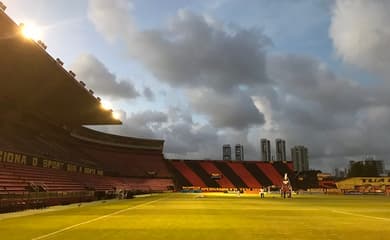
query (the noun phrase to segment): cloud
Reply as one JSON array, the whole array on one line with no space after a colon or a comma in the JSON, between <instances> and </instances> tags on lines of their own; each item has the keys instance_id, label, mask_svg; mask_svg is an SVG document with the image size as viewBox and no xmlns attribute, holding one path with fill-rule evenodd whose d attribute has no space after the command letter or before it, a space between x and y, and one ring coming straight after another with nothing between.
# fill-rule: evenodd
<instances>
[{"instance_id":1,"label":"cloud","mask_svg":"<svg viewBox=\"0 0 390 240\"><path fill-rule=\"evenodd\" d=\"M155 96L153 92L149 87L145 87L143 91L143 95L146 99L150 101L154 101L155 100Z\"/></svg>"},{"instance_id":2,"label":"cloud","mask_svg":"<svg viewBox=\"0 0 390 240\"><path fill-rule=\"evenodd\" d=\"M368 1L362 0L337 0L334 5L333 9L329 34L333 42L337 55L341 57L345 62L382 75L388 75L390 72L388 67L390 63L390 50L389 46L390 38L390 15L388 14L390 10L390 2L383 0L372 0Z\"/></svg>"},{"instance_id":3,"label":"cloud","mask_svg":"<svg viewBox=\"0 0 390 240\"><path fill-rule=\"evenodd\" d=\"M123 34L126 34L131 31L135 28L132 16L129 14L133 8L132 2L127 0L117 0L113 1L99 0L88 0L88 11L87 13L88 17L94 25L97 31L102 33L104 37L111 42L115 41L122 37Z\"/></svg>"},{"instance_id":4,"label":"cloud","mask_svg":"<svg viewBox=\"0 0 390 240\"><path fill-rule=\"evenodd\" d=\"M159 132L163 124L167 122L168 118L166 113L155 111L145 111L131 114L130 117L125 120L125 129L126 129L125 133L126 135L142 137L151 138L155 138L161 136Z\"/></svg>"},{"instance_id":5,"label":"cloud","mask_svg":"<svg viewBox=\"0 0 390 240\"><path fill-rule=\"evenodd\" d=\"M113 1L108 5L98 4L94 1L90 1L90 5L88 9L88 15L91 21L100 32L109 39L117 38L128 44L128 52L130 57L139 61L162 82L168 83L171 87L184 89L188 94L191 107L198 112L207 116L215 127L228 127L238 129L243 129L253 125L264 124L264 117L255 106L251 98L239 89L269 82L265 69L266 54L265 49L271 42L259 29L246 29L238 27L230 27L208 16L197 15L186 10L179 10L175 16L170 19L169 23L160 29L140 30L134 26L131 7L123 5L122 1ZM106 10L110 13L100 17L93 17ZM110 25L120 25L121 31L110 31L116 27ZM203 93L205 88L208 92Z\"/></svg>"},{"instance_id":6,"label":"cloud","mask_svg":"<svg viewBox=\"0 0 390 240\"><path fill-rule=\"evenodd\" d=\"M87 85L87 87L93 89L96 93L113 98L117 98L130 99L136 98L139 94L134 87L130 81L126 79L119 80L116 75L110 72L105 65L92 55L85 54L78 57L72 65L71 67L77 75L77 79L84 81Z\"/></svg>"},{"instance_id":7,"label":"cloud","mask_svg":"<svg viewBox=\"0 0 390 240\"><path fill-rule=\"evenodd\" d=\"M165 139L164 153L167 158L202 159L222 159L222 145L228 143L233 145L239 143L245 145L245 155L247 159L258 159L259 154L255 150L256 146L252 146L247 137L248 131L238 131L233 129L222 131L207 123L198 123L193 121L191 112L186 109L182 109L175 107L169 107L166 112L156 111L143 111L131 114L127 118L124 112L123 126L95 126L94 128L98 130L126 136L146 138Z\"/></svg>"},{"instance_id":8,"label":"cloud","mask_svg":"<svg viewBox=\"0 0 390 240\"><path fill-rule=\"evenodd\" d=\"M189 91L188 94L190 103L194 110L209 117L211 122L215 127L222 128L229 128L240 129L242 130L254 125L261 125L265 123L265 120L263 115L256 107L252 99L248 95L241 91L235 91L230 94L221 94L209 89L199 89L197 90Z\"/></svg>"},{"instance_id":9,"label":"cloud","mask_svg":"<svg viewBox=\"0 0 390 240\"><path fill-rule=\"evenodd\" d=\"M388 86L380 84L362 85L355 81L346 79L329 70L325 64L316 59L300 55L273 55L269 57L267 72L275 83L267 96L262 89L253 89L259 94L255 101L265 108L265 113L273 118L271 126L262 126L260 131L263 136L271 137L280 136L286 139L289 147L300 144L309 146L309 156L311 160L311 167L317 168L328 169L333 166L345 167L348 160L360 160L368 154L376 154L379 159L387 159L390 155L390 151L382 143L390 141L390 137L385 134L383 129L387 129L390 121L390 102L387 96Z\"/></svg>"},{"instance_id":10,"label":"cloud","mask_svg":"<svg viewBox=\"0 0 390 240\"><path fill-rule=\"evenodd\" d=\"M191 158L220 158L222 143L244 144L246 159L259 159L259 138L286 138L288 147L300 144L308 146L312 167L345 166L347 160L359 158L368 153L377 153L380 158L390 157L390 152L384 144L390 140L383 129L387 129L390 121L390 99L387 85L375 84L365 85L334 72L321 60L297 54L266 54L271 41L262 31L234 26L221 22L210 16L195 14L187 10L180 10L165 24L158 28L144 30L138 27L132 15L133 6L113 1L102 9L102 5L90 1L89 18L97 30L110 41L117 41L127 46L128 57L139 62L160 81L171 86L173 91L180 90L185 98L182 103L189 109L170 108L161 114L167 117L159 119L156 113L143 112L130 115L125 122L127 135L162 138L166 140L165 151L172 156ZM351 64L385 75L390 57L388 48L387 1L358 1L336 1L332 12L332 23L329 33L338 55ZM144 120L147 114L154 115L151 122ZM97 16L100 11L106 11L110 14ZM288 28L297 28L292 24Z\"/></svg>"},{"instance_id":11,"label":"cloud","mask_svg":"<svg viewBox=\"0 0 390 240\"><path fill-rule=\"evenodd\" d=\"M375 100L372 95L372 91L371 87L361 85L355 81L342 78L331 71L325 64L314 58L302 55L273 55L268 58L268 72L271 78L275 80L276 86L284 92L286 97L297 100L302 101L316 105L320 105L323 111L342 112L354 112L360 108L374 104Z\"/></svg>"},{"instance_id":12,"label":"cloud","mask_svg":"<svg viewBox=\"0 0 390 240\"><path fill-rule=\"evenodd\" d=\"M244 85L248 86L269 81L268 80L265 73L265 60L264 47L268 44L268 39L257 30L237 29L231 34L222 29L217 27L204 17L182 10L178 14L171 22L169 26L161 31L143 31L133 35L132 46L136 41L137 47L129 47L129 54L134 58L142 62L158 79L176 87L180 86L185 88L202 87L206 86L217 91L225 91L236 87L240 85Z\"/></svg>"},{"instance_id":13,"label":"cloud","mask_svg":"<svg viewBox=\"0 0 390 240\"><path fill-rule=\"evenodd\" d=\"M168 119L168 115L166 113L157 111L150 111L150 110L133 113L129 115L124 111L120 109L121 116L122 116L121 120L124 125L116 126L95 126L94 128L100 131L108 132L125 136L147 138L156 138L161 137L160 130L163 124L167 123Z\"/></svg>"},{"instance_id":14,"label":"cloud","mask_svg":"<svg viewBox=\"0 0 390 240\"><path fill-rule=\"evenodd\" d=\"M111 1L106 7L93 0L89 2L88 14L89 18L96 28L100 32L108 39L119 38L128 44L128 52L131 57L136 59L146 66L158 79L176 87L183 87L187 88L207 86L219 91L235 88L239 85L251 85L268 81L265 71L265 47L269 45L270 40L260 31L256 29L245 29L237 27L233 29L227 29L227 26L220 23L210 17L197 15L185 10L179 10L177 15L173 17L167 26L158 30L137 30L131 17L131 8L123 5L122 1ZM110 13L101 17L93 17L105 11ZM122 30L114 30L118 27Z\"/></svg>"}]
</instances>

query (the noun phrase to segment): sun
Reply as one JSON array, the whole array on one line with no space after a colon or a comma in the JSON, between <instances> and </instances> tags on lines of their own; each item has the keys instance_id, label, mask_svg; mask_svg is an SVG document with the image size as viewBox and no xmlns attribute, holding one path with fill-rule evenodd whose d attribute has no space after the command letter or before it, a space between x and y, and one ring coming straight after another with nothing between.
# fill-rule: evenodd
<instances>
[{"instance_id":1,"label":"sun","mask_svg":"<svg viewBox=\"0 0 390 240\"><path fill-rule=\"evenodd\" d=\"M43 31L42 28L38 27L36 24L32 23L27 23L29 24L22 24L21 27L21 32L24 37L28 39L36 40L40 40L41 39L43 35Z\"/></svg>"}]
</instances>

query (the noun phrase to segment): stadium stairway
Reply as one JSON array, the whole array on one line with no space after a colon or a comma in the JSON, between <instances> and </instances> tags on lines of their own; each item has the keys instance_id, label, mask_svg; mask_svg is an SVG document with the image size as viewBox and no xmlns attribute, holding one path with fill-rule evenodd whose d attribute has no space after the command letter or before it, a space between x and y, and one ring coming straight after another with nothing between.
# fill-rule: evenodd
<instances>
[{"instance_id":1,"label":"stadium stairway","mask_svg":"<svg viewBox=\"0 0 390 240\"><path fill-rule=\"evenodd\" d=\"M286 172L290 178L291 177L293 176L293 171L286 165L288 164L281 161L277 161L273 163L273 165L277 171L278 171L281 176L285 176L284 175Z\"/></svg>"},{"instance_id":2,"label":"stadium stairway","mask_svg":"<svg viewBox=\"0 0 390 240\"><path fill-rule=\"evenodd\" d=\"M173 166L174 167L190 182L192 186L201 187L207 187L207 186L198 175L191 170L183 161L173 161L171 162Z\"/></svg>"},{"instance_id":3,"label":"stadium stairway","mask_svg":"<svg viewBox=\"0 0 390 240\"><path fill-rule=\"evenodd\" d=\"M179 170L174 167L172 163L169 165L175 181L175 186L178 188L180 188L184 186L190 186L192 185Z\"/></svg>"},{"instance_id":4,"label":"stadium stairway","mask_svg":"<svg viewBox=\"0 0 390 240\"><path fill-rule=\"evenodd\" d=\"M279 172L282 177L284 177L284 174L287 173L289 179L292 186L295 187L296 185L296 179L294 171L290 169L287 162L283 162L277 161L276 163L275 161L273 165L278 172Z\"/></svg>"},{"instance_id":5,"label":"stadium stairway","mask_svg":"<svg viewBox=\"0 0 390 240\"><path fill-rule=\"evenodd\" d=\"M288 162L286 164L289 169L294 172L294 168L293 163L292 161Z\"/></svg>"},{"instance_id":6,"label":"stadium stairway","mask_svg":"<svg viewBox=\"0 0 390 240\"><path fill-rule=\"evenodd\" d=\"M211 175L206 172L200 165L200 161L194 160L188 160L190 161L185 161L186 165L195 173L198 175L207 186L208 187L217 188L221 187L220 186L216 181L211 178Z\"/></svg>"},{"instance_id":7,"label":"stadium stairway","mask_svg":"<svg viewBox=\"0 0 390 240\"><path fill-rule=\"evenodd\" d=\"M235 187L233 183L226 177L222 174L222 173L212 162L208 162L202 161L201 163L200 161L200 166L210 175L214 174L218 174L222 177L219 179L214 180L219 184L220 187L225 188L233 188Z\"/></svg>"},{"instance_id":8,"label":"stadium stairway","mask_svg":"<svg viewBox=\"0 0 390 240\"><path fill-rule=\"evenodd\" d=\"M247 170L251 173L253 177L255 177L258 182L264 187L270 186L272 185L272 181L257 167L256 163L253 163L245 162L244 165Z\"/></svg>"},{"instance_id":9,"label":"stadium stairway","mask_svg":"<svg viewBox=\"0 0 390 240\"><path fill-rule=\"evenodd\" d=\"M236 188L248 188L248 187L238 175L228 166L227 162L223 161L215 161L215 166L222 172L224 176L228 177L229 181L233 183Z\"/></svg>"},{"instance_id":10,"label":"stadium stairway","mask_svg":"<svg viewBox=\"0 0 390 240\"><path fill-rule=\"evenodd\" d=\"M241 162L228 162L227 164L231 167L234 172L240 177L249 188L259 188L263 186L252 176L252 175L244 166Z\"/></svg>"},{"instance_id":11,"label":"stadium stairway","mask_svg":"<svg viewBox=\"0 0 390 240\"><path fill-rule=\"evenodd\" d=\"M284 174L287 173L289 179L292 186L295 187L296 185L296 177L294 171L289 167L289 162L284 162L277 161L276 163L275 161L273 165L278 172L279 172L282 177L284 177ZM290 162L291 163L290 166L292 165L292 162Z\"/></svg>"},{"instance_id":12,"label":"stadium stairway","mask_svg":"<svg viewBox=\"0 0 390 240\"><path fill-rule=\"evenodd\" d=\"M271 181L273 185L277 186L281 186L282 181L282 177L275 169L272 165L272 164L265 162L258 162L260 163L256 163L256 164L259 168Z\"/></svg>"}]
</instances>

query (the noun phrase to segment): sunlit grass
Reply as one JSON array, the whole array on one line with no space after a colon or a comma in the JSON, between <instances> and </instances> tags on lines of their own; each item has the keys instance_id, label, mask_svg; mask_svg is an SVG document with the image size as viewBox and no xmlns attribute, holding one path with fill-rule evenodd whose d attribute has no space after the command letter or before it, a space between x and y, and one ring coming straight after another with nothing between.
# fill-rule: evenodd
<instances>
[{"instance_id":1,"label":"sunlit grass","mask_svg":"<svg viewBox=\"0 0 390 240\"><path fill-rule=\"evenodd\" d=\"M125 239L245 239L375 239L389 239L390 233L390 198L374 196L318 196L302 195L296 196L292 199L281 199L278 195L268 196L263 200L254 195L215 194L164 194L154 196L129 200L118 200L88 204L74 205L67 208L59 208L54 211L33 211L33 215L26 214L16 217L0 220L0 239L31 239L91 220L93 221L60 232L42 239ZM116 212L118 213L100 219L96 218Z\"/></svg>"}]
</instances>

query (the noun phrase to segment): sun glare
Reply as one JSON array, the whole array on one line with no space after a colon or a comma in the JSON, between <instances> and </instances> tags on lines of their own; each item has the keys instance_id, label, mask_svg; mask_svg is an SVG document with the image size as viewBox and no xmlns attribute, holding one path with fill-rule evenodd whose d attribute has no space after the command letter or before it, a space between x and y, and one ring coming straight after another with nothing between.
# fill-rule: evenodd
<instances>
[{"instance_id":1,"label":"sun glare","mask_svg":"<svg viewBox=\"0 0 390 240\"><path fill-rule=\"evenodd\" d=\"M110 102L103 100L101 102L101 108L105 110L109 110L113 108L113 106Z\"/></svg>"},{"instance_id":2,"label":"sun glare","mask_svg":"<svg viewBox=\"0 0 390 240\"><path fill-rule=\"evenodd\" d=\"M23 24L22 27L21 31L23 36L26 38L34 40L39 40L42 38L43 34L43 32L41 28L40 28L36 25L32 23L28 23L30 24Z\"/></svg>"}]
</instances>

